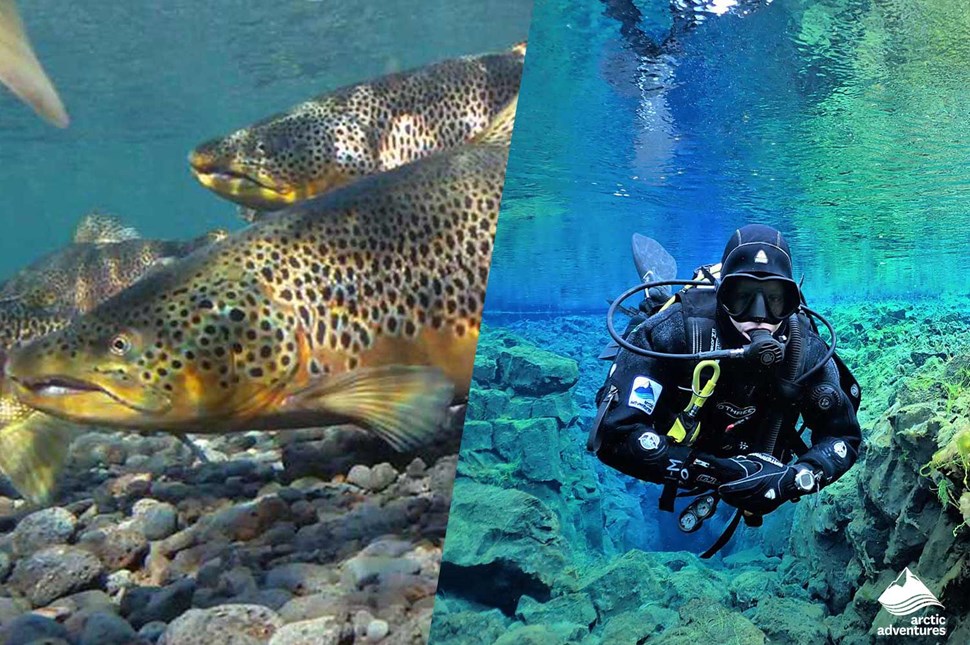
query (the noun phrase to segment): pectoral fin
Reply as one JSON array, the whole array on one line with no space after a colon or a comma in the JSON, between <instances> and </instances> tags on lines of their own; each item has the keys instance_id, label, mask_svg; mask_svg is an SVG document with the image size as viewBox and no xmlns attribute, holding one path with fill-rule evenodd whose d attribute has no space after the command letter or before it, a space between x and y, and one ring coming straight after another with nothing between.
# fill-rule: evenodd
<instances>
[{"instance_id":1,"label":"pectoral fin","mask_svg":"<svg viewBox=\"0 0 970 645\"><path fill-rule=\"evenodd\" d=\"M29 105L41 116L58 127L66 127L69 122L69 117L55 89L32 50L13 0L0 0L0 81L22 100Z\"/></svg>"},{"instance_id":2,"label":"pectoral fin","mask_svg":"<svg viewBox=\"0 0 970 645\"><path fill-rule=\"evenodd\" d=\"M66 460L70 444L77 432L76 426L51 416L35 411L25 419L0 428L0 472L7 477L22 496L33 504L39 505L49 501Z\"/></svg>"},{"instance_id":3,"label":"pectoral fin","mask_svg":"<svg viewBox=\"0 0 970 645\"><path fill-rule=\"evenodd\" d=\"M493 119L485 129L473 137L471 141L473 143L503 145L508 146L511 142L512 133L514 128L516 110L517 110L518 95L515 95Z\"/></svg>"},{"instance_id":4,"label":"pectoral fin","mask_svg":"<svg viewBox=\"0 0 970 645\"><path fill-rule=\"evenodd\" d=\"M452 398L453 386L439 369L419 366L389 366L385 367L360 369L324 379L291 397L293 401L304 407L313 407L353 419L382 438L399 451L415 448L425 442L442 419Z\"/></svg>"}]
</instances>

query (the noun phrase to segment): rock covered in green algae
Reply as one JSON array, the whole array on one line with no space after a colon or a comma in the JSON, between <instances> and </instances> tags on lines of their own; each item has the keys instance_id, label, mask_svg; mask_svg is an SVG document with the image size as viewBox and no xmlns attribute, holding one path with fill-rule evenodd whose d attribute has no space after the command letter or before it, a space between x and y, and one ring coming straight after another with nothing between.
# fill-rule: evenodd
<instances>
[{"instance_id":1,"label":"rock covered in green algae","mask_svg":"<svg viewBox=\"0 0 970 645\"><path fill-rule=\"evenodd\" d=\"M565 645L576 642L586 635L587 631L586 627L578 624L563 621L547 624L514 626L495 641L494 645Z\"/></svg>"},{"instance_id":2,"label":"rock covered in green algae","mask_svg":"<svg viewBox=\"0 0 970 645\"><path fill-rule=\"evenodd\" d=\"M575 385L579 377L578 367L576 361L539 348L527 345L516 345L500 351L497 355L495 381L519 393L535 396L566 392Z\"/></svg>"},{"instance_id":3,"label":"rock covered in green algae","mask_svg":"<svg viewBox=\"0 0 970 645\"><path fill-rule=\"evenodd\" d=\"M823 622L825 615L823 609L817 604L791 598L777 598L769 595L765 597L755 606L742 614L765 633L772 644L785 645L800 645L804 643L826 643L830 632Z\"/></svg>"},{"instance_id":4,"label":"rock covered in green algae","mask_svg":"<svg viewBox=\"0 0 970 645\"><path fill-rule=\"evenodd\" d=\"M695 599L686 603L678 609L682 625L662 634L653 641L659 645L697 645L697 643L714 643L756 645L767 643L767 635L743 615L720 604L703 599Z\"/></svg>"},{"instance_id":5,"label":"rock covered in green algae","mask_svg":"<svg viewBox=\"0 0 970 645\"><path fill-rule=\"evenodd\" d=\"M462 479L456 481L451 519L444 559L456 567L475 567L497 563L517 569L549 584L562 569L566 562L557 516L539 499L522 491L498 488Z\"/></svg>"},{"instance_id":6,"label":"rock covered in green algae","mask_svg":"<svg viewBox=\"0 0 970 645\"><path fill-rule=\"evenodd\" d=\"M507 626L511 621L507 618L497 609L477 611L442 611L442 600L439 596L432 626L430 643L460 643L470 645L491 645L507 630Z\"/></svg>"},{"instance_id":7,"label":"rock covered in green algae","mask_svg":"<svg viewBox=\"0 0 970 645\"><path fill-rule=\"evenodd\" d=\"M652 642L653 638L679 623L679 617L676 611L656 604L648 604L636 609L613 615L606 619L598 636L594 635L589 639L589 643L601 643L605 645L637 645L644 642Z\"/></svg>"},{"instance_id":8,"label":"rock covered in green algae","mask_svg":"<svg viewBox=\"0 0 970 645\"><path fill-rule=\"evenodd\" d=\"M529 596L522 596L516 609L516 617L526 624L554 623L566 619L572 623L587 625L587 630L597 619L597 612L589 596L584 593L572 593L557 597L542 604Z\"/></svg>"}]
</instances>

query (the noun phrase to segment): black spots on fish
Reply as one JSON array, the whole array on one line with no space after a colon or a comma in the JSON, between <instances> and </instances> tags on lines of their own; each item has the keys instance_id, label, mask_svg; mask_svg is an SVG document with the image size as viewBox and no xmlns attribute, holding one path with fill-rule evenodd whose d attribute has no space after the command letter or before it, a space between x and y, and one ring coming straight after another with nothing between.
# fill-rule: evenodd
<instances>
[{"instance_id":1,"label":"black spots on fish","mask_svg":"<svg viewBox=\"0 0 970 645\"><path fill-rule=\"evenodd\" d=\"M236 308L232 308L229 312L229 319L235 322L242 322L246 317L244 312L240 309Z\"/></svg>"},{"instance_id":2,"label":"black spots on fish","mask_svg":"<svg viewBox=\"0 0 970 645\"><path fill-rule=\"evenodd\" d=\"M209 299L203 299L199 301L197 306L201 309L213 309L214 305L213 301Z\"/></svg>"}]
</instances>

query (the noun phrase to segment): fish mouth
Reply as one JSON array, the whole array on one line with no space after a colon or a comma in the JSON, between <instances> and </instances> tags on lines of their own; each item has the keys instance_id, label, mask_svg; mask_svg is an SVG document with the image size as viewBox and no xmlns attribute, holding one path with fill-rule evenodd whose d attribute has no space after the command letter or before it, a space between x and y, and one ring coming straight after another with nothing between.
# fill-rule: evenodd
<instances>
[{"instance_id":1,"label":"fish mouth","mask_svg":"<svg viewBox=\"0 0 970 645\"><path fill-rule=\"evenodd\" d=\"M26 404L41 411L75 420L110 423L118 418L119 406L127 410L125 416L132 412L142 415L156 415L167 411L171 406L170 398L148 391L142 391L140 396L125 396L123 391L92 381L64 375L45 376L34 378L21 378L11 375L11 379L17 386L19 398Z\"/></svg>"},{"instance_id":2,"label":"fish mouth","mask_svg":"<svg viewBox=\"0 0 970 645\"><path fill-rule=\"evenodd\" d=\"M294 190L273 184L254 175L219 164L206 155L194 152L188 157L191 171L202 185L223 197L247 207L265 210L275 210L295 202Z\"/></svg>"}]
</instances>

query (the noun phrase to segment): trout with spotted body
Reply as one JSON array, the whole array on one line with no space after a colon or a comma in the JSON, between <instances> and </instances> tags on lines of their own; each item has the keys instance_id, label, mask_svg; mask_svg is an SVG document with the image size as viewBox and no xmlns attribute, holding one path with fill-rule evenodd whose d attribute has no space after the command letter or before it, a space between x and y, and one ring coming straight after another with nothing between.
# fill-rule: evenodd
<instances>
[{"instance_id":1,"label":"trout with spotted body","mask_svg":"<svg viewBox=\"0 0 970 645\"><path fill-rule=\"evenodd\" d=\"M359 178L394 168L439 151L465 144L482 134L518 95L526 48L523 42L503 53L464 57L338 89L227 136L203 144L190 154L190 165L199 182L216 193L251 209L272 211L328 191ZM247 220L256 218L244 209Z\"/></svg>"},{"instance_id":2,"label":"trout with spotted body","mask_svg":"<svg viewBox=\"0 0 970 645\"><path fill-rule=\"evenodd\" d=\"M198 433L310 427L351 421L374 432L399 449L419 445L434 428L454 393L463 398L468 391L505 171L508 146L479 143L444 152L355 183L266 218L227 239L158 270L59 331L12 352L7 371L24 403L68 420L114 427Z\"/></svg>"},{"instance_id":3,"label":"trout with spotted body","mask_svg":"<svg viewBox=\"0 0 970 645\"><path fill-rule=\"evenodd\" d=\"M226 236L225 232L217 231L191 241L142 240L135 231L109 216L93 214L84 217L77 228L73 243L35 262L0 285L0 366L6 353L15 347L63 328L77 315L86 312L139 279L152 270ZM57 470L50 465L62 461L76 428L35 410L19 401L6 378L0 378L0 472L7 476L22 495L34 502L44 501L52 489Z\"/></svg>"}]
</instances>

